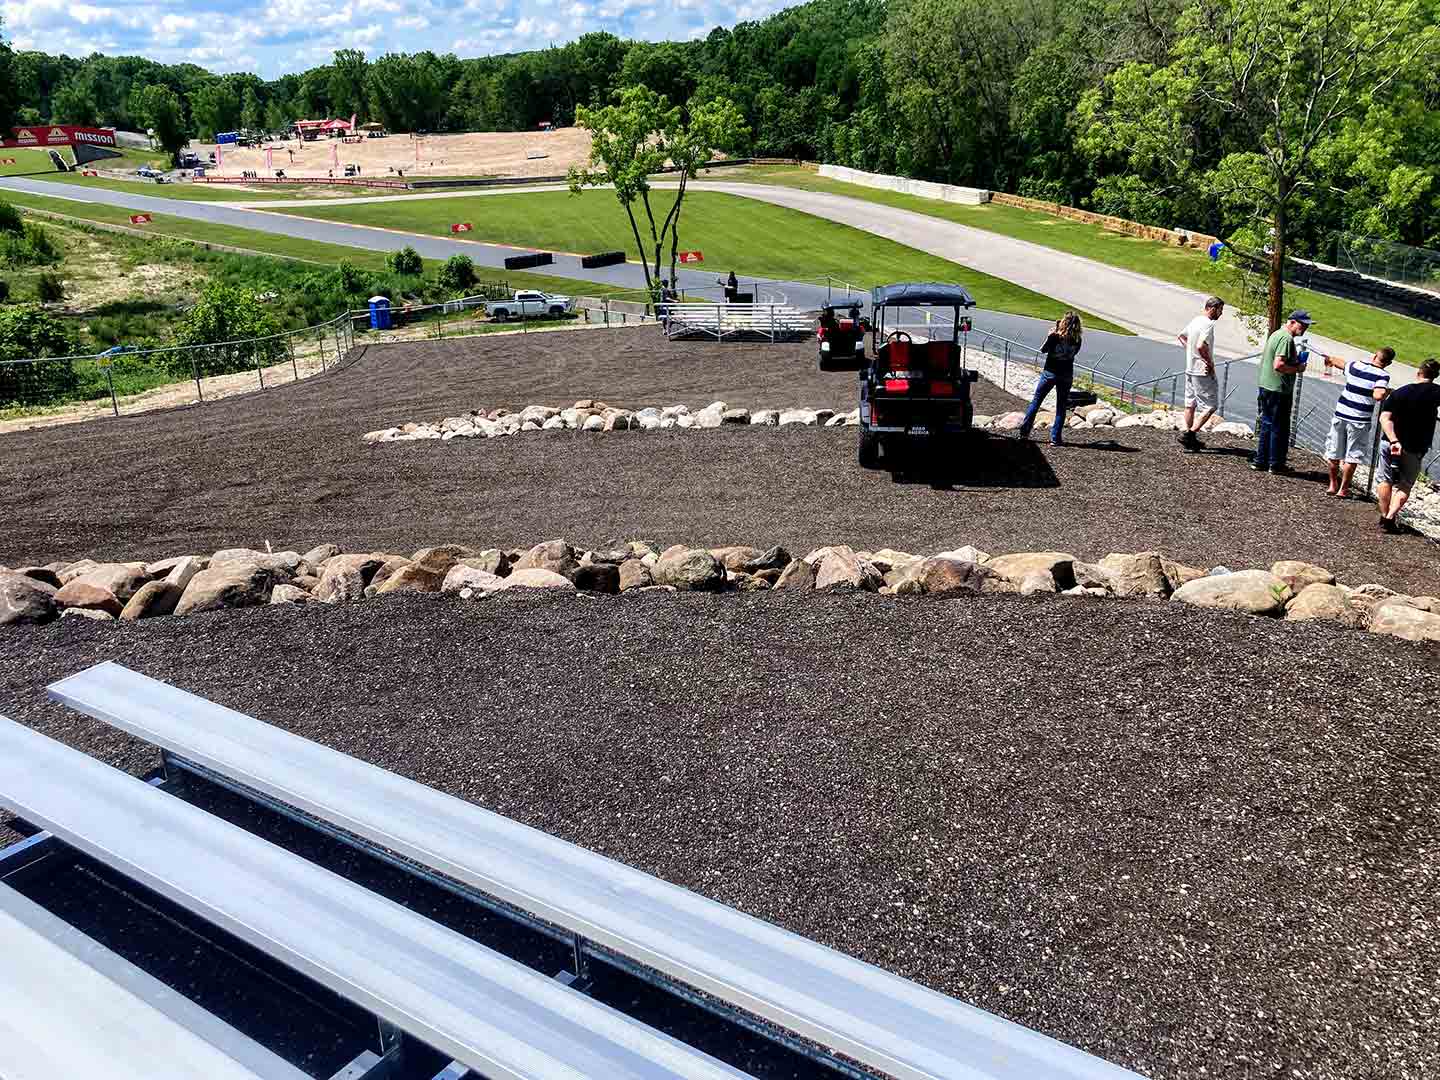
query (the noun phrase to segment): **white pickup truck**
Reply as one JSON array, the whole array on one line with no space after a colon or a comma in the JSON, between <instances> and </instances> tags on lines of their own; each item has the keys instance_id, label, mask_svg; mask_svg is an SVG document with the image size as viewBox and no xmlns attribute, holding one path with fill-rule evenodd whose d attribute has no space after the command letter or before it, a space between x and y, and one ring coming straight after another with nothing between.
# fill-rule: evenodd
<instances>
[{"instance_id":1,"label":"white pickup truck","mask_svg":"<svg viewBox=\"0 0 1440 1080\"><path fill-rule=\"evenodd\" d=\"M575 303L572 297L545 293L537 291L518 291L510 298L487 301L486 306L487 314L496 321L505 321L512 318L530 318L559 317L573 312Z\"/></svg>"}]
</instances>

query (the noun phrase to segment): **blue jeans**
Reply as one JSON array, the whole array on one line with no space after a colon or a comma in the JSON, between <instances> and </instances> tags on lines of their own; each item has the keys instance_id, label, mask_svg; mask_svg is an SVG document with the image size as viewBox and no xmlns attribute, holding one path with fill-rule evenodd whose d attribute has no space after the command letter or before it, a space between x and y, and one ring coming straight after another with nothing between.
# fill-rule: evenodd
<instances>
[{"instance_id":1,"label":"blue jeans","mask_svg":"<svg viewBox=\"0 0 1440 1080\"><path fill-rule=\"evenodd\" d=\"M1260 468L1285 468L1288 453L1292 399L1291 395L1261 388L1258 392L1257 412L1256 450L1253 461Z\"/></svg>"},{"instance_id":2,"label":"blue jeans","mask_svg":"<svg viewBox=\"0 0 1440 1080\"><path fill-rule=\"evenodd\" d=\"M1042 371L1034 395L1021 424L1020 429L1022 436L1028 438L1043 401L1053 388L1056 392L1055 418L1051 431L1051 441L1058 444L1062 441L1071 382L1067 380L1062 380L1050 371Z\"/></svg>"}]
</instances>

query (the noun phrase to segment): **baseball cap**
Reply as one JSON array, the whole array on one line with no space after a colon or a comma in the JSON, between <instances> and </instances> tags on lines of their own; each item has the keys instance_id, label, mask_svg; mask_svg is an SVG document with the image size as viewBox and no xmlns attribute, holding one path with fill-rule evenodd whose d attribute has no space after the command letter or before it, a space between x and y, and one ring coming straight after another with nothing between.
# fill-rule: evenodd
<instances>
[{"instance_id":1,"label":"baseball cap","mask_svg":"<svg viewBox=\"0 0 1440 1080\"><path fill-rule=\"evenodd\" d=\"M1288 317L1288 321L1295 321L1303 324L1307 326L1312 325L1313 321L1309 312L1301 308L1291 312Z\"/></svg>"}]
</instances>

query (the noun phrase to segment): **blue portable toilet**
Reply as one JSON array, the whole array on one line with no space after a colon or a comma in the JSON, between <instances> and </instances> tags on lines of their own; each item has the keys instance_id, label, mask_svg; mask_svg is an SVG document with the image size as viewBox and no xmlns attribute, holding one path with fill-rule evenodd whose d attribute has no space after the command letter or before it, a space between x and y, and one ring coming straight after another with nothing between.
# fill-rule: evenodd
<instances>
[{"instance_id":1,"label":"blue portable toilet","mask_svg":"<svg viewBox=\"0 0 1440 1080\"><path fill-rule=\"evenodd\" d=\"M370 313L370 324L372 329L383 330L391 329L392 323L390 304L390 299L382 295L378 295L370 298L368 302Z\"/></svg>"}]
</instances>

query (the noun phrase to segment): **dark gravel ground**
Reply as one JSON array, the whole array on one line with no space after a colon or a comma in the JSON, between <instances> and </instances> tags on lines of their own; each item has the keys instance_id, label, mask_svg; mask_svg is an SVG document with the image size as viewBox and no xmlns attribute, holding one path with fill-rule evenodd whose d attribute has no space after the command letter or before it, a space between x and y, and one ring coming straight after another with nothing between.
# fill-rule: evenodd
<instances>
[{"instance_id":1,"label":"dark gravel ground","mask_svg":"<svg viewBox=\"0 0 1440 1080\"><path fill-rule=\"evenodd\" d=\"M201 407L0 436L0 499L10 512L0 543L0 565L66 558L155 558L238 545L306 549L320 542L405 552L440 541L519 547L561 535L587 546L642 536L668 543L784 545L799 553L828 542L929 552L970 543L989 551L1060 549L1085 557L1157 548L1194 565L1264 566L1297 556L1325 564L1353 584L1376 581L1420 595L1440 592L1440 552L1421 538L1377 535L1373 507L1324 499L1314 480L1256 476L1245 470L1245 444L1218 440L1215 454L1181 456L1171 435L1146 431L1074 433L1066 450L982 438L952 471L905 483L857 468L854 431L795 429L585 435L547 433L502 440L362 445L364 430L481 407L562 404L592 395L622 406L680 403L697 408L717 398L745 407L853 407L853 376L816 373L811 345L670 344L654 328L479 338L373 347L339 372L280 389ZM1016 401L983 383L976 392L979 412L1005 412Z\"/></svg>"},{"instance_id":2,"label":"dark gravel ground","mask_svg":"<svg viewBox=\"0 0 1440 1080\"><path fill-rule=\"evenodd\" d=\"M954 602L776 594L594 598L507 595L478 604L437 596L391 596L344 608L275 608L108 626L76 621L0 633L0 710L133 772L153 766L154 756L133 741L43 700L44 683L111 658L673 880L1156 1077L1420 1078L1440 1074L1436 889L1440 651L1315 624L1285 624L1160 603L996 596Z\"/></svg>"}]
</instances>

